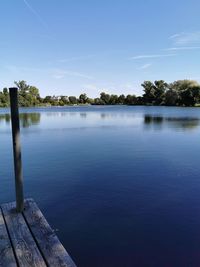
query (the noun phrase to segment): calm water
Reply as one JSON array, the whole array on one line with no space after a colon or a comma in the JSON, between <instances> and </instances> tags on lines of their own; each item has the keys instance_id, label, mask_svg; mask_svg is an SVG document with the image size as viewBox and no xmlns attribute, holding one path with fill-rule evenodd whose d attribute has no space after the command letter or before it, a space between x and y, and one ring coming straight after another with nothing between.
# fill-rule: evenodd
<instances>
[{"instance_id":1,"label":"calm water","mask_svg":"<svg viewBox=\"0 0 200 267\"><path fill-rule=\"evenodd\" d=\"M32 196L37 202L51 225L58 230L57 234L78 266L89 267L129 267L136 266L169 267L200 266L200 108L134 107L116 107L85 107L21 109L21 138L23 149L23 156L25 191L27 197ZM0 202L12 201L15 197L14 192L13 164L9 109L0 109Z\"/></svg>"}]
</instances>

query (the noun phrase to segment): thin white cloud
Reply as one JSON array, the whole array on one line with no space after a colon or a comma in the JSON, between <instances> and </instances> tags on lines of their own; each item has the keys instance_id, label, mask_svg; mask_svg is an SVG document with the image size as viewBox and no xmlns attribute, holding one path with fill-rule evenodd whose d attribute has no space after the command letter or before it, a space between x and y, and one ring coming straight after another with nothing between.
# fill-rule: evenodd
<instances>
[{"instance_id":1,"label":"thin white cloud","mask_svg":"<svg viewBox=\"0 0 200 267\"><path fill-rule=\"evenodd\" d=\"M86 84L82 86L84 87L83 88L90 90L98 91L100 89L96 86L98 85L92 84Z\"/></svg>"},{"instance_id":2,"label":"thin white cloud","mask_svg":"<svg viewBox=\"0 0 200 267\"><path fill-rule=\"evenodd\" d=\"M146 63L148 64L145 64L137 68L139 70L143 70L147 69L153 65L150 63Z\"/></svg>"},{"instance_id":3,"label":"thin white cloud","mask_svg":"<svg viewBox=\"0 0 200 267\"><path fill-rule=\"evenodd\" d=\"M144 59L151 58L159 58L170 57L178 55L176 54L152 54L148 55L140 55L129 58L132 60Z\"/></svg>"},{"instance_id":4,"label":"thin white cloud","mask_svg":"<svg viewBox=\"0 0 200 267\"><path fill-rule=\"evenodd\" d=\"M53 78L58 79L60 79L64 78L64 75L59 74L61 75L57 74L54 74L56 75L53 75Z\"/></svg>"},{"instance_id":5,"label":"thin white cloud","mask_svg":"<svg viewBox=\"0 0 200 267\"><path fill-rule=\"evenodd\" d=\"M59 59L58 62L63 63L74 61L78 61L87 60L95 56L93 55L88 55L84 56L80 56L64 59Z\"/></svg>"},{"instance_id":6,"label":"thin white cloud","mask_svg":"<svg viewBox=\"0 0 200 267\"><path fill-rule=\"evenodd\" d=\"M26 6L32 13L33 15L34 13L34 15L40 22L44 27L48 29L49 28L47 24L44 20L34 8L29 4L27 0L23 0L23 1Z\"/></svg>"},{"instance_id":7,"label":"thin white cloud","mask_svg":"<svg viewBox=\"0 0 200 267\"><path fill-rule=\"evenodd\" d=\"M174 45L181 46L185 46L189 45L192 46L190 45L200 44L200 31L195 31L197 32L192 32L188 33L184 32L175 34L169 37L169 39L173 40Z\"/></svg>"},{"instance_id":8,"label":"thin white cloud","mask_svg":"<svg viewBox=\"0 0 200 267\"><path fill-rule=\"evenodd\" d=\"M61 79L65 77L66 76L71 76L78 77L91 80L93 79L93 77L86 74L74 71L62 69L48 68L37 68L21 67L14 65L8 65L4 67L7 68L5 69L13 73L15 72L20 73L31 73L36 72L41 73L45 73L52 76L53 78L57 79Z\"/></svg>"},{"instance_id":9,"label":"thin white cloud","mask_svg":"<svg viewBox=\"0 0 200 267\"><path fill-rule=\"evenodd\" d=\"M49 69L39 68L27 67L23 67L15 65L6 65L5 68L6 69L11 72L45 72Z\"/></svg>"},{"instance_id":10,"label":"thin white cloud","mask_svg":"<svg viewBox=\"0 0 200 267\"><path fill-rule=\"evenodd\" d=\"M173 47L165 49L162 50L167 51L171 51L186 50L196 50L200 49L200 46L189 46L183 47L179 46L181 47Z\"/></svg>"},{"instance_id":11,"label":"thin white cloud","mask_svg":"<svg viewBox=\"0 0 200 267\"><path fill-rule=\"evenodd\" d=\"M177 38L183 34L184 33L180 33L178 34L174 34L169 37L169 39L172 39Z\"/></svg>"},{"instance_id":12,"label":"thin white cloud","mask_svg":"<svg viewBox=\"0 0 200 267\"><path fill-rule=\"evenodd\" d=\"M63 70L58 69L54 70L54 72L53 77L57 79L60 79L65 77L66 76L73 76L87 79L91 79L89 80L93 79L93 77L82 73L69 70Z\"/></svg>"}]
</instances>

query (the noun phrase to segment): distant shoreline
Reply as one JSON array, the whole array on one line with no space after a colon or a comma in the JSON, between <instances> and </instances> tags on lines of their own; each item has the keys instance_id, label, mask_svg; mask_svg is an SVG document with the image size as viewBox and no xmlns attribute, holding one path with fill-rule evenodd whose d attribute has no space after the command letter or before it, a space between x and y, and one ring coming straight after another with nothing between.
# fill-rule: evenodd
<instances>
[{"instance_id":1,"label":"distant shoreline","mask_svg":"<svg viewBox=\"0 0 200 267\"><path fill-rule=\"evenodd\" d=\"M76 104L78 105L70 105L58 106L60 105L53 106L55 105L49 106L50 105L46 106L42 105L43 106L23 106L19 107L19 109L23 109L40 108L58 108L62 109L67 108L86 107L114 107L147 107L151 108L155 107L166 108L199 108L200 106L200 105L190 106L181 106L175 105L177 106L158 105L129 105L125 104L121 105L122 104L108 105L97 105L87 104L81 105ZM6 107L0 107L0 110L6 109L10 109L10 106Z\"/></svg>"},{"instance_id":2,"label":"distant shoreline","mask_svg":"<svg viewBox=\"0 0 200 267\"><path fill-rule=\"evenodd\" d=\"M70 96L63 95L53 96L48 95L48 96L42 98L40 95L39 89L34 86L27 84L24 80L14 83L18 89L18 102L20 107L47 106L47 107L56 106L84 106L93 105L97 106L118 105L151 106L185 106L189 107L200 106L200 85L198 82L190 80L178 80L173 82L169 84L162 80L158 80L153 82L149 81L144 81L141 85L143 88L144 94L141 96L137 96L133 94L124 95L124 94L119 95L102 92L100 93L99 97L93 98L88 97L86 93L83 93L78 97L72 95ZM9 92L8 88L3 88L2 93L0 90L0 107L8 107L10 102L9 97Z\"/></svg>"}]
</instances>

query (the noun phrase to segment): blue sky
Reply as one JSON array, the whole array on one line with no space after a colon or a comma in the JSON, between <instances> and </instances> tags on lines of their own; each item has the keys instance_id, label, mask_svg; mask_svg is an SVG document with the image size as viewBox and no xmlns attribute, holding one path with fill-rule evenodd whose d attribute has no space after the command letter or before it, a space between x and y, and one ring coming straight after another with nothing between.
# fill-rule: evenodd
<instances>
[{"instance_id":1,"label":"blue sky","mask_svg":"<svg viewBox=\"0 0 200 267\"><path fill-rule=\"evenodd\" d=\"M86 0L0 0L0 72L1 76L0 83L0 88L12 86L14 80L26 80L29 84L37 86L40 90L42 96L47 95L78 95L84 91L91 97L97 96L102 91L117 94L123 93L141 95L142 91L140 84L145 80L163 79L169 82L179 79L194 79L200 81L200 18L199 14L200 6L200 0L165 1L161 0L104 0L98 1Z\"/></svg>"}]
</instances>

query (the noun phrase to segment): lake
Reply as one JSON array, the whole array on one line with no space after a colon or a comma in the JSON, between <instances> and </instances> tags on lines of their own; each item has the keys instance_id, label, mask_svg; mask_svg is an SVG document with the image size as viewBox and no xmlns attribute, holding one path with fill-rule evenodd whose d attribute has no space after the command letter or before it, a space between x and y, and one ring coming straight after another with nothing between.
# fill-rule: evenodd
<instances>
[{"instance_id":1,"label":"lake","mask_svg":"<svg viewBox=\"0 0 200 267\"><path fill-rule=\"evenodd\" d=\"M61 241L77 265L82 267L125 267L140 266L157 267L200 266L200 108L159 107L127 106L84 106L80 107L24 108L20 109L21 136L25 191L26 197L33 197L38 204L50 224L55 230ZM0 202L9 202L15 199L11 131L9 109L0 109L0 131L1 135L0 144Z\"/></svg>"}]
</instances>

